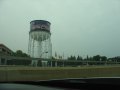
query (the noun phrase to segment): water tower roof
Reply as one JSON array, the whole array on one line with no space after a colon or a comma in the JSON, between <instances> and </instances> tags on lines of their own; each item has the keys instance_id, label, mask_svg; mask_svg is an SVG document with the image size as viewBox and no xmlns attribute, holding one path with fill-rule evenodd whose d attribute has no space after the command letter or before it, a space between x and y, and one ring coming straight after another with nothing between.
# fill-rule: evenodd
<instances>
[{"instance_id":1,"label":"water tower roof","mask_svg":"<svg viewBox=\"0 0 120 90\"><path fill-rule=\"evenodd\" d=\"M34 22L42 22L45 23L43 22L47 23L46 22L50 24L51 24L49 21L45 20L34 20L29 23Z\"/></svg>"}]
</instances>

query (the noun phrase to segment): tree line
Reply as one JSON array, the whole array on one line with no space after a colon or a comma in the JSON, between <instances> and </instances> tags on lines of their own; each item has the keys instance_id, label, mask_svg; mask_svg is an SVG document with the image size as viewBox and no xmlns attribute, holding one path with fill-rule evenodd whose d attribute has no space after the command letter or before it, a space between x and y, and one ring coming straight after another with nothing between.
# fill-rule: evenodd
<instances>
[{"instance_id":1,"label":"tree line","mask_svg":"<svg viewBox=\"0 0 120 90\"><path fill-rule=\"evenodd\" d=\"M77 60L81 61L79 60L83 61L87 61L85 60L92 61L113 61L120 62L120 56L113 57L111 58L107 58L106 56L96 55L92 57L89 57L87 54L86 58L82 58L82 57L78 55L76 58L76 56L72 56L72 55L68 57L67 60Z\"/></svg>"},{"instance_id":2,"label":"tree line","mask_svg":"<svg viewBox=\"0 0 120 90\"><path fill-rule=\"evenodd\" d=\"M112 57L113 58L108 58L105 56L97 55L90 57L87 55L86 58L81 57L83 56L78 55L77 57L73 55L70 56L66 59L69 60L73 60L86 61L109 61L120 62L120 56ZM16 52L13 52L13 56L22 57L31 57L29 55L25 53L21 50L17 50ZM62 55L61 57L58 58L62 60ZM54 59L56 58L52 56L52 59Z\"/></svg>"},{"instance_id":3,"label":"tree line","mask_svg":"<svg viewBox=\"0 0 120 90\"><path fill-rule=\"evenodd\" d=\"M21 50L17 50L15 53L14 51L12 55L14 56L21 57L31 57L29 55L25 53Z\"/></svg>"}]
</instances>

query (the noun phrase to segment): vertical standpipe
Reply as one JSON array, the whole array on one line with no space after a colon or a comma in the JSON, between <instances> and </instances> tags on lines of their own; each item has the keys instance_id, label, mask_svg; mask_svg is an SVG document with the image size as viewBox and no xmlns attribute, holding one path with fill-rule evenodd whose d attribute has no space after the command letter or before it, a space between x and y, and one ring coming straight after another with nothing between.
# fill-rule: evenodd
<instances>
[{"instance_id":1,"label":"vertical standpipe","mask_svg":"<svg viewBox=\"0 0 120 90\"><path fill-rule=\"evenodd\" d=\"M50 24L51 26L50 22L43 20L33 20L35 21L31 21L30 24L29 40L28 50L28 54L31 56L29 57L38 58L51 59L52 57L52 46L51 39Z\"/></svg>"}]
</instances>

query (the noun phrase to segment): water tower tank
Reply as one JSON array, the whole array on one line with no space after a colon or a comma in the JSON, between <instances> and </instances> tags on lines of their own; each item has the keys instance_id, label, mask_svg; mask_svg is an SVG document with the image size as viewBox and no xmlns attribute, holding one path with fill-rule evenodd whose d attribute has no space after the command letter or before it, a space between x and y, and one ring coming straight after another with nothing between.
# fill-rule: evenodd
<instances>
[{"instance_id":1,"label":"water tower tank","mask_svg":"<svg viewBox=\"0 0 120 90\"><path fill-rule=\"evenodd\" d=\"M33 20L35 21L31 21L30 24L29 40L28 51L29 55L34 58L42 58L47 59L45 58L50 59L51 59L52 55L52 49L51 36L50 27L51 23L47 21L43 20Z\"/></svg>"}]
</instances>

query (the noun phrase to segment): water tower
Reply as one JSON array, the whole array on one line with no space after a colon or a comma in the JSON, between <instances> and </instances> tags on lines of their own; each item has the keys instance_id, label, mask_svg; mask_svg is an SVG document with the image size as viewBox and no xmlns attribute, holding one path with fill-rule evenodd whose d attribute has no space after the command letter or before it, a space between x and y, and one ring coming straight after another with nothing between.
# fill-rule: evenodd
<instances>
[{"instance_id":1,"label":"water tower","mask_svg":"<svg viewBox=\"0 0 120 90\"><path fill-rule=\"evenodd\" d=\"M35 20L30 22L30 26L29 39L28 52L30 56L30 57L37 58L51 59L52 57L52 49L51 36L50 27L51 23L47 21L43 20ZM34 60L33 59L32 64L37 64L36 60Z\"/></svg>"}]
</instances>

